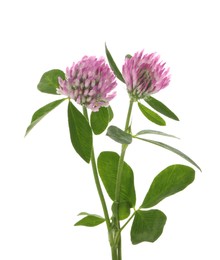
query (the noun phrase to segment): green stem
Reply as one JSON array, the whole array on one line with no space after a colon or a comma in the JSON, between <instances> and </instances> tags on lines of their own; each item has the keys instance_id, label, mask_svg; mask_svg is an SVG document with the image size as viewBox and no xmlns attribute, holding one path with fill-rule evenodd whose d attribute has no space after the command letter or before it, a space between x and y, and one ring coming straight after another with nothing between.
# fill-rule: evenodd
<instances>
[{"instance_id":1,"label":"green stem","mask_svg":"<svg viewBox=\"0 0 220 260\"><path fill-rule=\"evenodd\" d=\"M105 218L108 231L112 230L111 229L111 225L109 216L106 204L102 190L100 183L98 174L97 169L95 157L94 153L94 149L92 149L91 160L92 166L94 177L95 182L100 199L102 205L103 211Z\"/></svg>"},{"instance_id":2,"label":"green stem","mask_svg":"<svg viewBox=\"0 0 220 260\"><path fill-rule=\"evenodd\" d=\"M120 229L120 233L117 234L119 237L119 234L121 234L122 231L132 219L135 215L136 214L136 210L135 210L128 220L126 222Z\"/></svg>"},{"instance_id":3,"label":"green stem","mask_svg":"<svg viewBox=\"0 0 220 260\"><path fill-rule=\"evenodd\" d=\"M116 204L118 204L119 206L120 197L121 181L122 177L122 173L124 161L125 153L128 145L126 144L122 144L121 153L118 165L117 176L116 182L115 199ZM130 101L129 107L127 115L125 127L125 131L127 131L129 127L130 119L133 105L133 101Z\"/></svg>"},{"instance_id":4,"label":"green stem","mask_svg":"<svg viewBox=\"0 0 220 260\"><path fill-rule=\"evenodd\" d=\"M112 260L118 260L117 251L117 249L113 246L111 246L112 258Z\"/></svg>"},{"instance_id":5,"label":"green stem","mask_svg":"<svg viewBox=\"0 0 220 260\"><path fill-rule=\"evenodd\" d=\"M91 156L91 161L94 178L96 186L101 203L106 222L107 230L108 230L109 240L111 248L112 254L112 260L118 260L117 256L117 252L113 241L113 234L110 220L106 204L105 200L100 183L100 182L97 169L96 161L94 151L94 147L92 147ZM88 122L89 122L89 119L86 107L83 107L83 113Z\"/></svg>"},{"instance_id":6,"label":"green stem","mask_svg":"<svg viewBox=\"0 0 220 260\"><path fill-rule=\"evenodd\" d=\"M121 184L122 177L122 173L124 162L125 153L127 148L127 145L125 144L123 144L121 150L121 154L119 160L117 172L116 186L115 195L115 202L117 206L116 208L116 210L118 206L119 207L120 196ZM118 216L115 217L118 218Z\"/></svg>"},{"instance_id":7,"label":"green stem","mask_svg":"<svg viewBox=\"0 0 220 260\"><path fill-rule=\"evenodd\" d=\"M119 210L120 194L121 188L122 174L124 162L125 153L128 145L126 144L122 144L121 153L118 165L117 174L116 184L115 195L115 202L114 200L115 208L115 219L116 223L115 223L117 230L116 236L116 240L118 251L118 260L120 260L122 259L121 250L121 234L120 227ZM125 127L125 131L128 132L128 130L130 122L131 114L133 105L133 101L131 99L130 102L126 120Z\"/></svg>"},{"instance_id":8,"label":"green stem","mask_svg":"<svg viewBox=\"0 0 220 260\"><path fill-rule=\"evenodd\" d=\"M136 213L136 212L135 210L131 216L121 228L120 230L122 233L122 231L132 219L135 215Z\"/></svg>"},{"instance_id":9,"label":"green stem","mask_svg":"<svg viewBox=\"0 0 220 260\"><path fill-rule=\"evenodd\" d=\"M127 115L127 117L125 125L125 131L127 131L130 123L131 114L132 110L133 104L134 101L130 100L129 107Z\"/></svg>"}]
</instances>

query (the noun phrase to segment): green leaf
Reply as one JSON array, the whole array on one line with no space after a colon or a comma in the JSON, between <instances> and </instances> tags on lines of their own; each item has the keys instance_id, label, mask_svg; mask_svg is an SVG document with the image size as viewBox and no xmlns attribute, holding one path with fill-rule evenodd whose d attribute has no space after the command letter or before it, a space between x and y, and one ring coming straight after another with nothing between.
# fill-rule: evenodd
<instances>
[{"instance_id":1,"label":"green leaf","mask_svg":"<svg viewBox=\"0 0 220 260\"><path fill-rule=\"evenodd\" d=\"M125 201L124 202L120 202L119 205L119 219L122 220L123 220L129 217L130 213L130 209L131 207L129 202ZM113 202L112 209L113 214L116 215L117 213L115 212L117 212L115 208L117 207L116 203Z\"/></svg>"},{"instance_id":2,"label":"green leaf","mask_svg":"<svg viewBox=\"0 0 220 260\"><path fill-rule=\"evenodd\" d=\"M113 59L111 54L107 47L106 43L105 46L105 50L108 61L110 66L116 77L124 83L125 83L124 79L114 60Z\"/></svg>"},{"instance_id":3,"label":"green leaf","mask_svg":"<svg viewBox=\"0 0 220 260\"><path fill-rule=\"evenodd\" d=\"M109 116L109 117L108 121L111 122L114 116L114 114L112 109L109 105L107 108Z\"/></svg>"},{"instance_id":4,"label":"green leaf","mask_svg":"<svg viewBox=\"0 0 220 260\"><path fill-rule=\"evenodd\" d=\"M132 55L128 54L124 57L129 59L132 58Z\"/></svg>"},{"instance_id":5,"label":"green leaf","mask_svg":"<svg viewBox=\"0 0 220 260\"><path fill-rule=\"evenodd\" d=\"M168 167L161 172L155 177L145 198L141 206L141 208L149 208L154 206L159 203L159 202L165 198L183 190L184 189L190 184L194 181L195 175L195 171L191 167L184 165L180 165L176 164L178 165L172 165Z\"/></svg>"},{"instance_id":6,"label":"green leaf","mask_svg":"<svg viewBox=\"0 0 220 260\"><path fill-rule=\"evenodd\" d=\"M105 220L104 218L98 215L86 213L84 212L83 212L78 215L86 215L86 217L85 217L76 223L75 224L74 226L80 226L80 225L82 226L93 227L98 225L104 222Z\"/></svg>"},{"instance_id":7,"label":"green leaf","mask_svg":"<svg viewBox=\"0 0 220 260\"><path fill-rule=\"evenodd\" d=\"M160 131L150 130L141 130L143 131L139 131L135 136L137 136L147 134L153 134L160 135L168 137L171 137L179 139L179 138L173 135L168 134Z\"/></svg>"},{"instance_id":8,"label":"green leaf","mask_svg":"<svg viewBox=\"0 0 220 260\"><path fill-rule=\"evenodd\" d=\"M201 168L190 158L185 154L179 150L168 145L164 143L148 139L141 138L137 137L133 137L143 141L148 142L161 147L170 151L178 155L183 158L187 161L189 162L196 167L201 171Z\"/></svg>"},{"instance_id":9,"label":"green leaf","mask_svg":"<svg viewBox=\"0 0 220 260\"><path fill-rule=\"evenodd\" d=\"M148 96L145 100L149 105L157 111L166 116L172 119L179 121L179 118L166 106L160 101L156 99L151 96Z\"/></svg>"},{"instance_id":10,"label":"green leaf","mask_svg":"<svg viewBox=\"0 0 220 260\"><path fill-rule=\"evenodd\" d=\"M65 98L63 99L57 100L50 103L44 106L39 109L33 114L31 122L26 131L25 136L29 133L34 126L45 116L56 107L65 100L67 99Z\"/></svg>"},{"instance_id":11,"label":"green leaf","mask_svg":"<svg viewBox=\"0 0 220 260\"><path fill-rule=\"evenodd\" d=\"M88 163L90 162L92 147L92 131L87 120L85 118L75 107L71 102L69 102L68 109L68 119L70 135L71 141L73 146L76 151L81 157L83 159Z\"/></svg>"},{"instance_id":12,"label":"green leaf","mask_svg":"<svg viewBox=\"0 0 220 260\"><path fill-rule=\"evenodd\" d=\"M109 122L109 113L107 108L105 107L101 107L98 112L93 112L92 111L90 120L92 129L94 133L94 134L98 135L102 133L107 127Z\"/></svg>"},{"instance_id":13,"label":"green leaf","mask_svg":"<svg viewBox=\"0 0 220 260\"><path fill-rule=\"evenodd\" d=\"M159 238L163 231L164 226L166 222L166 216L162 211L154 209L155 210L144 211L138 210L135 215L132 225L131 230L131 240L134 245L138 244L142 242L153 242L157 240Z\"/></svg>"},{"instance_id":14,"label":"green leaf","mask_svg":"<svg viewBox=\"0 0 220 260\"><path fill-rule=\"evenodd\" d=\"M166 123L163 118L158 115L158 114L146 107L142 104L138 102L138 106L140 110L146 118L150 120L152 122L158 125L165 126L166 124Z\"/></svg>"},{"instance_id":15,"label":"green leaf","mask_svg":"<svg viewBox=\"0 0 220 260\"><path fill-rule=\"evenodd\" d=\"M106 190L110 198L114 201L115 199L115 192L117 173L118 168L119 156L118 154L114 152L110 152L106 151L101 153L100 154L98 158L98 166L99 174ZM133 172L130 166L125 162L124 163L122 173L121 189L120 198L120 203L123 202L129 202L130 206L130 207L134 207L136 202L136 197L134 185L134 179Z\"/></svg>"},{"instance_id":16,"label":"green leaf","mask_svg":"<svg viewBox=\"0 0 220 260\"><path fill-rule=\"evenodd\" d=\"M105 134L115 141L122 144L130 144L132 141L132 136L119 128L115 126L110 126L107 131L107 134Z\"/></svg>"},{"instance_id":17,"label":"green leaf","mask_svg":"<svg viewBox=\"0 0 220 260\"><path fill-rule=\"evenodd\" d=\"M40 81L37 87L39 91L50 94L56 94L57 96L57 88L59 87L58 78L58 77L62 77L60 78L65 79L65 75L63 71L56 69L55 69L44 73L40 80Z\"/></svg>"},{"instance_id":18,"label":"green leaf","mask_svg":"<svg viewBox=\"0 0 220 260\"><path fill-rule=\"evenodd\" d=\"M122 220L123 220L129 217L130 213L130 204L127 202L122 202L120 203L119 204L119 219Z\"/></svg>"}]
</instances>

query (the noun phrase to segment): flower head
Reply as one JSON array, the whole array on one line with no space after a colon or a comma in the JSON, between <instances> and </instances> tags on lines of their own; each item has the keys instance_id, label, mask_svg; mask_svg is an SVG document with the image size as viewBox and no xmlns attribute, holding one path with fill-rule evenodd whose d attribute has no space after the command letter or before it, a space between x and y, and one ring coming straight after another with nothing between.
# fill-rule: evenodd
<instances>
[{"instance_id":1,"label":"flower head","mask_svg":"<svg viewBox=\"0 0 220 260\"><path fill-rule=\"evenodd\" d=\"M59 87L57 90L57 94L63 94L74 100L79 104L83 105L90 109L94 111L98 111L100 107L109 105L109 101L113 99L117 93L111 92L116 86L115 76L111 71L108 65L105 63L104 58L97 58L93 56L89 57L85 56L77 63L73 63L72 67L66 69L66 80L59 78Z\"/></svg>"},{"instance_id":2,"label":"flower head","mask_svg":"<svg viewBox=\"0 0 220 260\"><path fill-rule=\"evenodd\" d=\"M150 95L155 93L169 85L170 80L169 69L165 67L165 63L159 62L160 56L155 53L149 54L143 54L143 51L135 53L131 58L127 57L123 66L122 72L125 82L127 86L127 90L129 94L131 99L135 100L142 99Z\"/></svg>"}]
</instances>

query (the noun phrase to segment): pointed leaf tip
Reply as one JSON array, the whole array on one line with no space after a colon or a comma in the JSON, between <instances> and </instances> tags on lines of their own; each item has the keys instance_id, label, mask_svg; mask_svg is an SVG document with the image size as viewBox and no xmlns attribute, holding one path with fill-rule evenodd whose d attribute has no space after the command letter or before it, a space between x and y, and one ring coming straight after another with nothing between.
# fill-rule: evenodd
<instances>
[{"instance_id":1,"label":"pointed leaf tip","mask_svg":"<svg viewBox=\"0 0 220 260\"><path fill-rule=\"evenodd\" d=\"M195 175L195 170L189 166L176 164L177 165L172 165L166 168L157 175L154 179L141 206L141 208L149 208L154 206L167 197L168 197L183 190L194 181Z\"/></svg>"},{"instance_id":2,"label":"pointed leaf tip","mask_svg":"<svg viewBox=\"0 0 220 260\"><path fill-rule=\"evenodd\" d=\"M161 147L170 151L178 155L184 159L189 162L196 167L201 171L201 168L188 156L179 150L164 143L153 140L142 138L140 138L136 136L134 136L134 138L147 142L148 142Z\"/></svg>"},{"instance_id":3,"label":"pointed leaf tip","mask_svg":"<svg viewBox=\"0 0 220 260\"><path fill-rule=\"evenodd\" d=\"M122 75L122 74L118 68L110 52L107 47L106 42L105 44L105 50L108 61L110 66L116 77L124 83L125 83L125 81Z\"/></svg>"},{"instance_id":4,"label":"pointed leaf tip","mask_svg":"<svg viewBox=\"0 0 220 260\"><path fill-rule=\"evenodd\" d=\"M149 96L145 99L145 103L146 102L153 108L158 112L174 120L179 121L179 118L165 105L160 101L156 99L151 96Z\"/></svg>"},{"instance_id":5,"label":"pointed leaf tip","mask_svg":"<svg viewBox=\"0 0 220 260\"><path fill-rule=\"evenodd\" d=\"M27 128L25 135L26 136L41 119L42 119L50 112L65 100L67 99L65 98L63 99L57 100L50 103L44 106L39 109L33 114L32 119L30 124Z\"/></svg>"},{"instance_id":6,"label":"pointed leaf tip","mask_svg":"<svg viewBox=\"0 0 220 260\"><path fill-rule=\"evenodd\" d=\"M78 215L85 215L87 216L81 219L81 220L74 224L74 226L83 226L92 227L102 224L105 220L104 218L98 215L93 214L89 214L85 212L83 212Z\"/></svg>"},{"instance_id":7,"label":"pointed leaf tip","mask_svg":"<svg viewBox=\"0 0 220 260\"><path fill-rule=\"evenodd\" d=\"M132 58L132 55L128 54L124 57L129 59Z\"/></svg>"},{"instance_id":8,"label":"pointed leaf tip","mask_svg":"<svg viewBox=\"0 0 220 260\"><path fill-rule=\"evenodd\" d=\"M138 106L143 115L149 120L154 123L161 126L165 126L166 124L165 120L156 113L148 108L142 104L138 102Z\"/></svg>"},{"instance_id":9,"label":"pointed leaf tip","mask_svg":"<svg viewBox=\"0 0 220 260\"><path fill-rule=\"evenodd\" d=\"M165 133L160 131L150 130L146 129L148 130L142 130L138 132L135 136L137 136L147 134L152 134L159 135L163 136L170 137L178 139L181 139L177 137L176 136Z\"/></svg>"}]
</instances>

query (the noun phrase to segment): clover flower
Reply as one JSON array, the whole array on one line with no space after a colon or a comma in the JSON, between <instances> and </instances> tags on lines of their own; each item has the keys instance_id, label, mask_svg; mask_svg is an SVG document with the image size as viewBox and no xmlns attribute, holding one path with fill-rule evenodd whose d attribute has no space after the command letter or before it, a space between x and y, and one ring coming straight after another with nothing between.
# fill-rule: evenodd
<instances>
[{"instance_id":1,"label":"clover flower","mask_svg":"<svg viewBox=\"0 0 220 260\"><path fill-rule=\"evenodd\" d=\"M165 65L166 63L159 62L160 56L155 53L147 54L143 54L143 51L135 53L133 57L126 57L126 59L122 69L122 73L127 86L127 90L131 99L135 101L139 99L143 99L150 95L155 93L168 86L170 81L169 68L166 68Z\"/></svg>"},{"instance_id":2,"label":"clover flower","mask_svg":"<svg viewBox=\"0 0 220 260\"><path fill-rule=\"evenodd\" d=\"M66 79L64 80L59 77L59 87L56 93L65 95L74 100L78 103L94 111L98 111L100 107L104 106L108 106L110 101L115 97L116 93L111 91L116 87L115 77L107 64L105 63L104 58L97 58L93 56L89 57L85 56L77 63L73 63L72 67L66 69Z\"/></svg>"}]
</instances>

